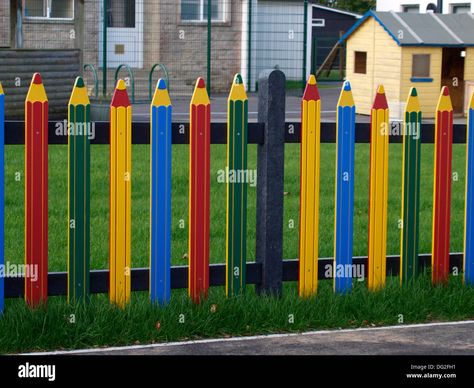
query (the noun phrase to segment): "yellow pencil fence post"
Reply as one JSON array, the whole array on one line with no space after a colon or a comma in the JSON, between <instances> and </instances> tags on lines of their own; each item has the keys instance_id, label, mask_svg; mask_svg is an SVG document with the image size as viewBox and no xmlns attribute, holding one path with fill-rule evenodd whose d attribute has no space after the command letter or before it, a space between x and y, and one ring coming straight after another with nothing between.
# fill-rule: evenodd
<instances>
[{"instance_id":1,"label":"yellow pencil fence post","mask_svg":"<svg viewBox=\"0 0 474 388\"><path fill-rule=\"evenodd\" d=\"M300 182L300 224L299 247L299 295L304 297L316 294L318 283L318 235L319 213L320 167L320 126L321 102L315 76L311 75L306 86L302 101L301 127Z\"/></svg>"},{"instance_id":2,"label":"yellow pencil fence post","mask_svg":"<svg viewBox=\"0 0 474 388\"><path fill-rule=\"evenodd\" d=\"M110 108L110 237L109 241L110 289L109 300L122 308L129 301L131 288L131 156L131 140L132 134L131 129L132 109L123 79L119 80L116 87Z\"/></svg>"},{"instance_id":3,"label":"yellow pencil fence post","mask_svg":"<svg viewBox=\"0 0 474 388\"><path fill-rule=\"evenodd\" d=\"M387 223L388 181L388 160L389 138L388 134L389 122L389 114L388 105L383 86L381 84L378 88L371 112L370 169L369 210L368 263L368 288L371 290L379 289L385 285L386 275L386 257Z\"/></svg>"}]
</instances>

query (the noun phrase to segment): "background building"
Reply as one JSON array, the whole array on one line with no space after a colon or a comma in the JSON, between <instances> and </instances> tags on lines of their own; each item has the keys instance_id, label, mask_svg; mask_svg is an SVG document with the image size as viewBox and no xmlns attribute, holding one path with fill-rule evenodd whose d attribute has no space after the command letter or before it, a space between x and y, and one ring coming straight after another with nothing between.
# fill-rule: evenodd
<instances>
[{"instance_id":1,"label":"background building","mask_svg":"<svg viewBox=\"0 0 474 388\"><path fill-rule=\"evenodd\" d=\"M428 10L433 10L435 7L439 13L459 13L474 12L474 1L452 0L378 0L376 10L379 11L412 12L417 12L424 13Z\"/></svg>"}]
</instances>

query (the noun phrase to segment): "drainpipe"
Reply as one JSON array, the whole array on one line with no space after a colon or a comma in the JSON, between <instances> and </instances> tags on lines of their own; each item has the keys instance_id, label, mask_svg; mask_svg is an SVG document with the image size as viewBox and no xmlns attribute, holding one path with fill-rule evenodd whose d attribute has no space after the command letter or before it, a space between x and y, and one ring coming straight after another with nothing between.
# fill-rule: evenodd
<instances>
[{"instance_id":1,"label":"drainpipe","mask_svg":"<svg viewBox=\"0 0 474 388\"><path fill-rule=\"evenodd\" d=\"M438 13L442 14L443 12L443 0L437 0L437 13Z\"/></svg>"},{"instance_id":2,"label":"drainpipe","mask_svg":"<svg viewBox=\"0 0 474 388\"><path fill-rule=\"evenodd\" d=\"M107 0L103 0L103 32L102 30L103 36L103 46L102 50L103 58L102 57L103 75L102 83L103 97L105 98L107 94L107 29L108 25L107 20L107 9L108 5Z\"/></svg>"},{"instance_id":3,"label":"drainpipe","mask_svg":"<svg viewBox=\"0 0 474 388\"><path fill-rule=\"evenodd\" d=\"M23 16L22 1L18 0L17 5L17 10L16 35L15 33L16 41L16 48L23 48Z\"/></svg>"}]
</instances>

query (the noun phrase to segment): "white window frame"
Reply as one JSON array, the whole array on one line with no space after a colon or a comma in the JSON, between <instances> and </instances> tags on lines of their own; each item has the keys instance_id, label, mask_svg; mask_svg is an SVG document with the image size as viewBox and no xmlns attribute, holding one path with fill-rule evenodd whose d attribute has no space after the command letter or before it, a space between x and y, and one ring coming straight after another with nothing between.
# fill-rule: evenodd
<instances>
[{"instance_id":1,"label":"white window frame","mask_svg":"<svg viewBox=\"0 0 474 388\"><path fill-rule=\"evenodd\" d=\"M451 12L452 13L454 14L455 9L459 7L469 7L469 12L471 12L472 8L471 4L469 3L463 2L465 3L452 3L450 4Z\"/></svg>"},{"instance_id":2,"label":"white window frame","mask_svg":"<svg viewBox=\"0 0 474 388\"><path fill-rule=\"evenodd\" d=\"M43 7L46 7L46 16L27 16L25 12L26 12L26 9L23 9L23 13L26 20L32 20L53 21L71 21L75 20L75 0L68 0L73 3L72 4L72 17L70 18L64 18L52 17L50 16L51 12L50 1L52 0L42 0L43 4Z\"/></svg>"},{"instance_id":3,"label":"white window frame","mask_svg":"<svg viewBox=\"0 0 474 388\"><path fill-rule=\"evenodd\" d=\"M181 12L182 0L180 0L180 15L179 15L181 23L203 23L207 22L207 18L204 17L204 7L205 9L204 1L206 0L200 0L200 4L199 5L200 9L199 14L199 19L190 19L186 20L181 18ZM227 15L228 8L229 2L228 0L213 0L216 1L222 1L222 19L212 19L212 15L211 18L211 23L224 23L228 22L229 19Z\"/></svg>"},{"instance_id":4,"label":"white window frame","mask_svg":"<svg viewBox=\"0 0 474 388\"><path fill-rule=\"evenodd\" d=\"M325 27L325 19L317 18L313 19L312 20L312 26L315 27Z\"/></svg>"},{"instance_id":5,"label":"white window frame","mask_svg":"<svg viewBox=\"0 0 474 388\"><path fill-rule=\"evenodd\" d=\"M401 12L406 13L408 13L407 9L417 9L418 11L419 12L421 8L420 4L402 4L401 7Z\"/></svg>"}]
</instances>

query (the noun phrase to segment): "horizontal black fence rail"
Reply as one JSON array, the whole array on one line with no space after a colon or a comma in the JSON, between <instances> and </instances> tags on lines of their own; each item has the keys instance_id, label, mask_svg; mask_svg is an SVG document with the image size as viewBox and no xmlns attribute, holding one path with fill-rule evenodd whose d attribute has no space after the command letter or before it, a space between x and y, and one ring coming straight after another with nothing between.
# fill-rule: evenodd
<instances>
[{"instance_id":1,"label":"horizontal black fence rail","mask_svg":"<svg viewBox=\"0 0 474 388\"><path fill-rule=\"evenodd\" d=\"M5 121L5 145L24 145L24 121ZM133 122L132 127L132 144L150 144L150 122ZM189 122L173 122L172 127L172 144L189 144ZM48 144L67 144L68 139L66 135L58 133L58 126L62 129L66 123L59 121L49 121ZM285 143L301 143L301 122L286 122L284 126L285 130ZM90 144L109 144L109 122L94 122L95 135ZM227 144L227 123L211 123L211 144ZM264 144L264 123L248 123L248 144ZM336 143L336 122L321 122L321 143ZM370 143L370 123L356 123L356 143ZM435 124L425 123L421 127L421 142L426 143L434 143L434 136ZM454 124L453 140L454 144L466 144L466 125L460 124ZM389 143L402 143L403 139L400 135L389 134ZM400 126L400 122L392 122L393 127Z\"/></svg>"},{"instance_id":2,"label":"horizontal black fence rail","mask_svg":"<svg viewBox=\"0 0 474 388\"><path fill-rule=\"evenodd\" d=\"M258 113L258 123L248 123L248 143L257 145L257 172L258 178L257 191L256 226L256 262L247 264L247 283L256 285L256 291L277 294L281 293L283 281L296 281L298 277L298 260L283 260L283 207L284 159L285 143L299 143L301 138L301 124L296 122L285 122L285 88L286 80L284 74L278 70L268 70L261 73L259 80ZM24 145L24 123L20 121L7 121L5 128L5 145ZM50 273L48 277L49 295L64 295L67 291L67 273ZM108 270L95 270L91 272L91 281L90 285L92 293L108 293ZM68 137L64 132L68 122L49 122L49 144L66 144ZM149 123L136 121L133 125L132 140L134 144L150 144L150 130ZM144 291L148 289L149 270L144 268L132 269L132 291ZM171 288L187 288L188 274L188 266L176 266L171 268ZM24 278L5 278L5 295L10 298L23 296ZM174 144L189 144L189 123L172 123L173 136L172 140ZM211 123L211 143L224 145L227 141L227 123ZM109 144L109 122L95 122L93 144ZM221 286L225 284L225 264L215 264L210 266L210 286ZM321 143L334 143L336 139L336 123L324 122L321 126ZM356 143L370 143L370 123L357 123L356 128ZM421 140L425 143L434 143L434 124L423 124L421 128ZM398 275L400 270L399 256L387 256L387 274ZM466 143L466 125L454 125L454 143ZM402 136L395 136L403 127L400 122L393 122L390 138L391 143L402 143ZM332 259L319 259L319 275L321 279L327 278L327 265L333 265ZM462 254L455 253L451 255L451 267L462 268ZM420 259L420 266L427 269L431 263L431 254L421 254ZM367 272L367 257L354 257L353 265L361 265Z\"/></svg>"},{"instance_id":3,"label":"horizontal black fence rail","mask_svg":"<svg viewBox=\"0 0 474 388\"><path fill-rule=\"evenodd\" d=\"M61 296L67 294L67 272L50 272L48 276L48 296ZM109 270L92 270L90 274L90 292L94 294L108 293L109 277ZM149 291L149 268L136 268L131 270L131 285L132 291ZM6 277L5 282L5 298L24 297L24 277ZM188 266L172 266L171 271L171 289L184 289L188 287ZM224 286L226 277L226 264L211 264L209 278L210 286ZM283 260L282 281L298 281L298 260ZM262 263L250 262L246 266L247 284L260 284L262 277ZM325 258L318 261L318 279L323 280L333 279L333 258ZM392 276L398 276L400 269L400 256L387 256L387 275ZM360 267L364 272L363 280L367 278L367 257L353 257L352 273L357 275ZM463 253L450 253L450 271L462 268L463 262ZM431 254L421 254L419 257L420 271L428 270L431 265Z\"/></svg>"}]
</instances>

